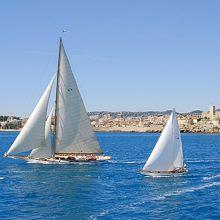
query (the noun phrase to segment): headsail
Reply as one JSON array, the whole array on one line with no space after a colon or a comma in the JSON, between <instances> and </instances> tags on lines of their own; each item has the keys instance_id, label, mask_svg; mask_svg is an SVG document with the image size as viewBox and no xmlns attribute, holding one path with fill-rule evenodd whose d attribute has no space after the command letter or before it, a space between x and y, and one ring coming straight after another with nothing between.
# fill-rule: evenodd
<instances>
[{"instance_id":1,"label":"headsail","mask_svg":"<svg viewBox=\"0 0 220 220\"><path fill-rule=\"evenodd\" d=\"M181 137L178 122L176 116L175 111L173 111L160 137L150 156L145 165L143 169L145 171L171 171L177 168L183 167L183 163L182 144Z\"/></svg>"},{"instance_id":2,"label":"headsail","mask_svg":"<svg viewBox=\"0 0 220 220\"><path fill-rule=\"evenodd\" d=\"M22 130L21 131L8 151L7 154L8 155L16 154L40 147L45 146L45 123L47 111L48 103L53 83L55 76L54 76L39 101Z\"/></svg>"},{"instance_id":3,"label":"headsail","mask_svg":"<svg viewBox=\"0 0 220 220\"><path fill-rule=\"evenodd\" d=\"M35 158L48 158L52 157L51 140L51 124L52 118L54 111L54 109L52 109L47 119L45 126L45 146L43 146L33 150L32 151L30 155L30 157Z\"/></svg>"},{"instance_id":4,"label":"headsail","mask_svg":"<svg viewBox=\"0 0 220 220\"><path fill-rule=\"evenodd\" d=\"M93 130L82 99L72 72L68 59L63 46L62 41L60 41L59 62L58 60L57 89L56 112L56 123L55 146L55 153L101 153L102 151L99 146L96 136Z\"/></svg>"}]
</instances>

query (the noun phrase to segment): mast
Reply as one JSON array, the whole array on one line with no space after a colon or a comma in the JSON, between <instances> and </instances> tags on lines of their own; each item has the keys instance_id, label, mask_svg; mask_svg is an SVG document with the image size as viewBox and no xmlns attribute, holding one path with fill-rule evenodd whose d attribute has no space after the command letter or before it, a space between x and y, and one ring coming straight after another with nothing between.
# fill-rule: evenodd
<instances>
[{"instance_id":1,"label":"mast","mask_svg":"<svg viewBox=\"0 0 220 220\"><path fill-rule=\"evenodd\" d=\"M57 77L56 93L55 108L55 120L54 133L53 144L51 149L52 151L52 157L54 158L56 150L57 136L57 125L58 127L57 121L57 117L58 105L59 91L59 87L60 71L60 63L61 49L62 41L62 37L60 37L59 50L58 60Z\"/></svg>"}]
</instances>

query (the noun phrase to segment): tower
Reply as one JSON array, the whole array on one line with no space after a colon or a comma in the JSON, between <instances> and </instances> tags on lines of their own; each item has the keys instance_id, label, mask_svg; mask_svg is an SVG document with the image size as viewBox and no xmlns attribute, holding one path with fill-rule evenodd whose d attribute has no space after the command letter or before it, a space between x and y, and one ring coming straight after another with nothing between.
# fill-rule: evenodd
<instances>
[{"instance_id":1,"label":"tower","mask_svg":"<svg viewBox=\"0 0 220 220\"><path fill-rule=\"evenodd\" d=\"M211 116L215 115L216 109L216 107L215 106L211 106L209 112L210 116Z\"/></svg>"}]
</instances>

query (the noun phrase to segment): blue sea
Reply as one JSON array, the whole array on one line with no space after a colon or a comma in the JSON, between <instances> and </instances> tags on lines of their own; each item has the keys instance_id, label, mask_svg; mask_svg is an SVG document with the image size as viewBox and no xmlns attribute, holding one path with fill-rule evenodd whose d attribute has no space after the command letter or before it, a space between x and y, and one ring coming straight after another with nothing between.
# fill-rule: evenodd
<instances>
[{"instance_id":1,"label":"blue sea","mask_svg":"<svg viewBox=\"0 0 220 220\"><path fill-rule=\"evenodd\" d=\"M185 162L189 170L187 174L176 177L147 177L140 174L139 170L141 169L159 137L159 134L153 133L97 133L100 143L106 154L112 156L112 161L108 162L96 162L76 164L50 164L28 163L18 159L0 158L0 219L200 219L220 219L220 135L196 134L182 134ZM0 132L0 156L10 147L18 132Z\"/></svg>"}]
</instances>

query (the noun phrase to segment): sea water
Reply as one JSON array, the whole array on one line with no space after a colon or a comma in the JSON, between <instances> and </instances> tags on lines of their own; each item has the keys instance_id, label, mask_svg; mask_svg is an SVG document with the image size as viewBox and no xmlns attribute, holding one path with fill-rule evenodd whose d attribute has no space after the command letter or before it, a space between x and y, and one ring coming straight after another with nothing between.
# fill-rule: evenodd
<instances>
[{"instance_id":1,"label":"sea water","mask_svg":"<svg viewBox=\"0 0 220 220\"><path fill-rule=\"evenodd\" d=\"M188 168L188 173L175 177L148 177L141 175L140 171L159 137L159 134L153 133L97 133L100 144L106 154L112 156L112 161L106 162L97 162L73 164L52 164L48 163L44 164L29 162L18 159L0 158L0 219L220 219L220 135L196 134L183 134L183 147L185 162ZM12 143L18 133L16 132L0 132L0 155L2 156Z\"/></svg>"}]
</instances>

